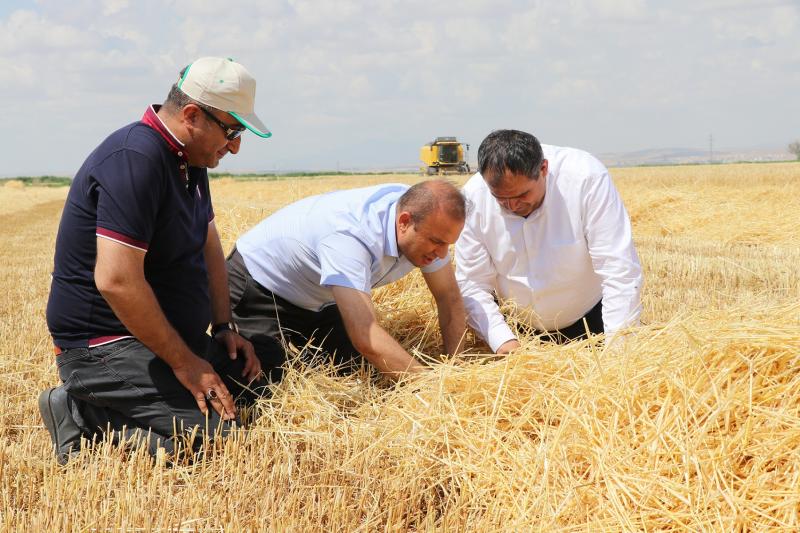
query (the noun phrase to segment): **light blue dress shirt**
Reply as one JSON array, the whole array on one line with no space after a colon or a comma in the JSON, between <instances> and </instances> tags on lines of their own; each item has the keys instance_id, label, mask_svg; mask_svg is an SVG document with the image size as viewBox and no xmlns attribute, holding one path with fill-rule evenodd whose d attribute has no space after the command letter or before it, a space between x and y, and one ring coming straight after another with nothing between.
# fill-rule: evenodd
<instances>
[{"instance_id":1,"label":"light blue dress shirt","mask_svg":"<svg viewBox=\"0 0 800 533\"><path fill-rule=\"evenodd\" d=\"M334 303L331 286L349 287L369 294L372 289L396 281L415 268L398 250L395 222L397 201L410 186L403 184L384 184L370 187L338 191L306 198L285 207L269 216L238 239L236 246L251 276L260 284L282 298L304 309L316 311ZM450 262L449 255L420 269L424 272L435 272Z\"/></svg>"}]
</instances>

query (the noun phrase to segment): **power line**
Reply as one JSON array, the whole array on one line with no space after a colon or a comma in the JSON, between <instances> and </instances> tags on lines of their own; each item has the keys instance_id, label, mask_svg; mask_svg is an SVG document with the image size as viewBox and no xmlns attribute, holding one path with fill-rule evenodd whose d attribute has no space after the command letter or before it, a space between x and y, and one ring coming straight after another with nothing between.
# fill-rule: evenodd
<instances>
[{"instance_id":1,"label":"power line","mask_svg":"<svg viewBox=\"0 0 800 533\"><path fill-rule=\"evenodd\" d=\"M709 163L713 164L713 134L709 134Z\"/></svg>"}]
</instances>

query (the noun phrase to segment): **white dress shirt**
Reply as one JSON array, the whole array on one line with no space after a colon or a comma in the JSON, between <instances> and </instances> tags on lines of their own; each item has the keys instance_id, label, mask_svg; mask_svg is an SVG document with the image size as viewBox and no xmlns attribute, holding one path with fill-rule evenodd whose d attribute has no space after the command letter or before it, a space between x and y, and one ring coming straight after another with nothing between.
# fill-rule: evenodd
<instances>
[{"instance_id":1,"label":"white dress shirt","mask_svg":"<svg viewBox=\"0 0 800 533\"><path fill-rule=\"evenodd\" d=\"M332 286L348 287L367 293L373 288L398 280L416 267L398 251L395 222L397 202L410 186L403 184L385 184L370 187L338 191L309 197L289 205L269 216L238 239L236 246L250 275L262 286L297 306L312 311L318 311L334 302ZM436 271L451 262L449 256L438 258L421 270L426 273Z\"/></svg>"},{"instance_id":2,"label":"white dress shirt","mask_svg":"<svg viewBox=\"0 0 800 533\"><path fill-rule=\"evenodd\" d=\"M492 293L532 312L519 314L539 331L562 329L578 321L601 300L604 331L609 338L619 329L637 323L641 312L640 292L643 279L640 264L633 242L629 217L604 165L588 153L575 149L543 145L544 156L549 163L545 197L540 207L525 218L502 208L494 197L480 174L474 175L464 187L464 193L471 205L464 229L456 245L456 275L464 300L470 326L496 351L504 343L515 338L499 309Z\"/></svg>"}]
</instances>

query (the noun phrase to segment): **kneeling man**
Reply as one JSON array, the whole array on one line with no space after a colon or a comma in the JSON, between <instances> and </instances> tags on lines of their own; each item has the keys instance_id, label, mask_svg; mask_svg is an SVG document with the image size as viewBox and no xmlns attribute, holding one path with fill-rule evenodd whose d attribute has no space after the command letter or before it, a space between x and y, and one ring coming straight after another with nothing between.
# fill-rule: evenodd
<instances>
[{"instance_id":1,"label":"kneeling man","mask_svg":"<svg viewBox=\"0 0 800 533\"><path fill-rule=\"evenodd\" d=\"M490 134L481 144L478 154L479 172L464 186L464 195L474 206L456 246L457 277L468 316L468 322L496 353L507 353L520 345L499 309L498 301L512 300L522 311L533 330L558 343L586 337L586 325L591 333L605 333L608 339L620 329L637 323L640 313L641 268L633 242L629 217L605 167L590 154L576 149L542 145L532 134L514 130L498 130Z\"/></svg>"},{"instance_id":2,"label":"kneeling man","mask_svg":"<svg viewBox=\"0 0 800 533\"><path fill-rule=\"evenodd\" d=\"M205 57L184 68L162 105L149 106L141 119L114 132L91 153L72 181L57 235L47 321L55 345L57 369L64 385L46 389L39 397L40 414L51 436L58 461L64 463L79 451L82 437L91 440L111 436L115 441L145 445L153 456L162 448L172 455L182 450L201 451L204 432L212 438L227 434L237 418L234 396L249 404L257 399L252 382L260 383L260 366L252 346L229 328L230 314L225 259L215 224L207 174L226 154L239 152L242 133L248 129L260 137L271 136L254 112L256 81L242 65L230 59ZM212 323L213 342L205 333Z\"/></svg>"},{"instance_id":3,"label":"kneeling man","mask_svg":"<svg viewBox=\"0 0 800 533\"><path fill-rule=\"evenodd\" d=\"M378 324L370 293L372 289L400 279L418 266L436 302L445 351L452 354L457 353L465 328L465 314L447 248L457 240L465 220L465 201L458 189L444 181L433 180L414 185L388 184L311 196L285 207L267 218L240 238L228 259L228 268L233 317L241 333L253 343L263 362L272 359L272 380L280 378L285 353L280 347L284 339L301 348L309 344L333 356L335 363L346 369L359 362L360 354L381 372L396 379L406 372L417 372L425 368Z\"/></svg>"}]
</instances>

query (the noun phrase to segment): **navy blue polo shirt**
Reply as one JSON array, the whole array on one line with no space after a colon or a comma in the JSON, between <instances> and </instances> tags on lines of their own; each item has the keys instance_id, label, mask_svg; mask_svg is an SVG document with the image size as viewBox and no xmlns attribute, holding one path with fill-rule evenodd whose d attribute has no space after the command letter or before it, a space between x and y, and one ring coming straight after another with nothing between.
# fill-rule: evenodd
<instances>
[{"instance_id":1,"label":"navy blue polo shirt","mask_svg":"<svg viewBox=\"0 0 800 533\"><path fill-rule=\"evenodd\" d=\"M167 319L190 347L201 346L211 315L207 274L203 251L213 214L206 169L189 166L183 146L160 120L156 113L159 106L150 106L142 119L113 133L95 149L81 167L71 184L57 235L51 289L47 307L47 323L55 344L62 349L100 345L131 336L97 289L93 274L96 261L96 238L106 238L145 252L144 273Z\"/></svg>"}]
</instances>

